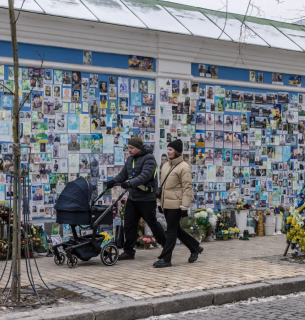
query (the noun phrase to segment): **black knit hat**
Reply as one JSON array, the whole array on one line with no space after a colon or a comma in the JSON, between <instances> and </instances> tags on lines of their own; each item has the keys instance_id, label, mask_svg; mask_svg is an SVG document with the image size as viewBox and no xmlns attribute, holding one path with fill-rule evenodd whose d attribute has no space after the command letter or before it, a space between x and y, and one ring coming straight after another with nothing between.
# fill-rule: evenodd
<instances>
[{"instance_id":1,"label":"black knit hat","mask_svg":"<svg viewBox=\"0 0 305 320\"><path fill-rule=\"evenodd\" d=\"M167 147L170 147L176 150L177 152L182 153L183 149L183 144L181 140L180 139L176 139L178 140L175 140L169 143Z\"/></svg>"},{"instance_id":2,"label":"black knit hat","mask_svg":"<svg viewBox=\"0 0 305 320\"><path fill-rule=\"evenodd\" d=\"M143 143L141 139L137 137L135 137L133 138L128 141L128 145L131 145L137 148L142 150L143 148Z\"/></svg>"}]
</instances>

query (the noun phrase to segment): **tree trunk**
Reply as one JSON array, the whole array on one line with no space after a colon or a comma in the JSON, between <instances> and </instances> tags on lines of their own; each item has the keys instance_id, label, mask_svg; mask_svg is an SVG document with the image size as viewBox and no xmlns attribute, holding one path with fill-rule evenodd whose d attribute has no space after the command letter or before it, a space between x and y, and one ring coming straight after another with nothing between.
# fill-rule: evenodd
<instances>
[{"instance_id":1,"label":"tree trunk","mask_svg":"<svg viewBox=\"0 0 305 320\"><path fill-rule=\"evenodd\" d=\"M13 280L12 297L12 301L15 303L20 301L21 270L20 266L21 254L21 216L20 212L21 198L21 182L19 178L20 176L20 156L21 152L20 147L20 136L19 113L19 89L18 74L19 64L18 53L17 36L14 6L14 0L8 0L9 8L9 14L11 33L12 48L14 65L14 93L13 116L13 135L14 175L18 177L17 180L15 176L13 183L13 209L14 225L13 229L18 229L13 231L12 261L16 260L15 268L13 273L15 276ZM17 194L19 195L17 200Z\"/></svg>"}]
</instances>

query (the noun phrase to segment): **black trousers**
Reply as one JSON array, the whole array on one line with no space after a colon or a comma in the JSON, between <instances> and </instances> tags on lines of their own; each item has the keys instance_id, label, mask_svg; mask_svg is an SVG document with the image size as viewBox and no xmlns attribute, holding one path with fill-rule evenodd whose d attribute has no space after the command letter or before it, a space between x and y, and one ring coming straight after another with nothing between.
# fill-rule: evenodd
<instances>
[{"instance_id":1,"label":"black trousers","mask_svg":"<svg viewBox=\"0 0 305 320\"><path fill-rule=\"evenodd\" d=\"M164 213L167 223L167 237L165 245L159 259L162 259L167 262L171 262L172 254L175 247L177 238L189 249L191 253L196 252L199 246L199 242L181 228L180 224L181 214L181 209L164 209Z\"/></svg>"},{"instance_id":2,"label":"black trousers","mask_svg":"<svg viewBox=\"0 0 305 320\"><path fill-rule=\"evenodd\" d=\"M142 201L144 202L133 201L128 199L127 201L124 218L124 231L125 239L124 248L124 252L130 255L134 256L135 252L134 248L136 244L137 238L138 223L141 217L143 218L150 228L157 242L163 246L165 245L166 239L166 235L161 225L156 218L156 201Z\"/></svg>"}]
</instances>

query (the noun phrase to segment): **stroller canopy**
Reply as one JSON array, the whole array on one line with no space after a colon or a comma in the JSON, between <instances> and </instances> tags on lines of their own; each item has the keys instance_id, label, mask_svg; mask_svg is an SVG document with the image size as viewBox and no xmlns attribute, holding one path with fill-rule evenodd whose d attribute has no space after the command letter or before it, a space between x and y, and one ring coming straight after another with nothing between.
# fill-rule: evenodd
<instances>
[{"instance_id":1,"label":"stroller canopy","mask_svg":"<svg viewBox=\"0 0 305 320\"><path fill-rule=\"evenodd\" d=\"M90 208L90 201L93 191L93 185L89 182L87 182L84 178L80 177L73 181L68 183L60 195L56 204L55 207L56 210L67 211L88 211Z\"/></svg>"}]
</instances>

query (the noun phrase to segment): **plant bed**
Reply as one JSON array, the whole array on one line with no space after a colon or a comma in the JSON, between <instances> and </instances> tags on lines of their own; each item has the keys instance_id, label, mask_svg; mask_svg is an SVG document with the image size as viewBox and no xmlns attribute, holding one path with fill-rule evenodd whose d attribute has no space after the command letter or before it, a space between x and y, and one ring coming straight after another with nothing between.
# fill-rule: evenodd
<instances>
[{"instance_id":1,"label":"plant bed","mask_svg":"<svg viewBox=\"0 0 305 320\"><path fill-rule=\"evenodd\" d=\"M286 261L292 263L305 265L305 255L302 255L298 256L294 256L281 259L282 261Z\"/></svg>"},{"instance_id":2,"label":"plant bed","mask_svg":"<svg viewBox=\"0 0 305 320\"><path fill-rule=\"evenodd\" d=\"M10 313L29 311L33 310L38 309L42 310L52 308L55 310L59 307L69 306L83 304L85 305L94 303L96 302L89 297L86 297L81 294L60 287L52 288L53 293L55 294L57 299L52 303L47 304L47 303L53 301L54 297L51 292L44 287L38 286L40 285L35 285L37 292L38 292L42 302L46 304L40 306L39 300L35 294L31 286L26 286L22 287L21 292L21 307L4 307L0 308L0 316ZM0 293L0 305L2 305L5 299L7 293L7 289L4 294ZM33 305L25 308L22 305ZM36 307L35 304L38 304Z\"/></svg>"}]
</instances>

